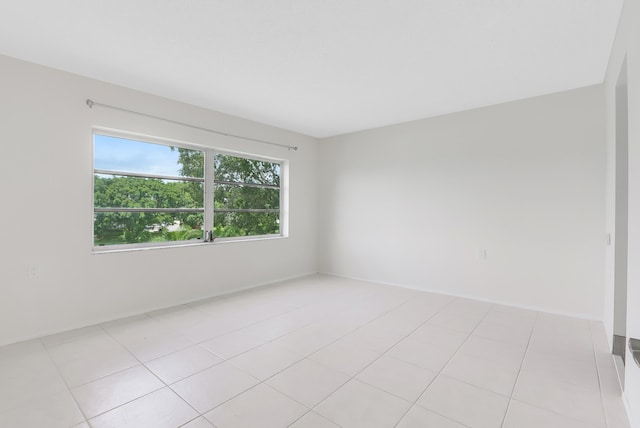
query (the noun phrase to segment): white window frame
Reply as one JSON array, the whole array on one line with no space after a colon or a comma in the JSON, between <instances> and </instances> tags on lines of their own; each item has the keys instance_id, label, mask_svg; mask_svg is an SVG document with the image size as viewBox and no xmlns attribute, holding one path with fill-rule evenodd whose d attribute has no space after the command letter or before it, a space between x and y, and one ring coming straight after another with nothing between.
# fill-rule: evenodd
<instances>
[{"instance_id":1,"label":"white window frame","mask_svg":"<svg viewBox=\"0 0 640 428\"><path fill-rule=\"evenodd\" d=\"M92 250L94 254L126 251L181 247L214 245L218 243L253 241L284 238L288 237L288 175L289 165L288 160L196 144L187 142L99 127L93 127L92 132L92 160L93 164L91 186L92 216ZM219 154L279 164L280 168L279 205L279 227L280 233L274 234L215 238L215 240L207 242L203 238L198 240L155 242L106 245L95 246L93 233L94 229L93 223L95 216L95 193L93 176L95 175L95 134L136 141L204 152L205 160L203 184L204 188L204 218L205 230L213 231L215 211L214 203L215 179L215 155ZM131 176L138 175L144 175L154 178L171 178L159 175L131 173ZM176 177L171 179L190 181L184 177Z\"/></svg>"}]
</instances>

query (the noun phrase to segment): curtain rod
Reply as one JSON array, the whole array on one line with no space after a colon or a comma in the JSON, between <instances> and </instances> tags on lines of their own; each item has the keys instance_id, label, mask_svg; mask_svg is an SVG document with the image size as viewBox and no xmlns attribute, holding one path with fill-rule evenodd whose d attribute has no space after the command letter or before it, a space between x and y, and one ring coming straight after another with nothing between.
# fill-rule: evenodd
<instances>
[{"instance_id":1,"label":"curtain rod","mask_svg":"<svg viewBox=\"0 0 640 428\"><path fill-rule=\"evenodd\" d=\"M247 137L223 132L182 122L153 115L141 112L96 102L87 98L86 103L89 108L96 106L108 108L126 112L159 120L191 128L224 136L236 138L254 142L276 146L285 148L289 150L298 150L298 146L293 146Z\"/></svg>"}]
</instances>

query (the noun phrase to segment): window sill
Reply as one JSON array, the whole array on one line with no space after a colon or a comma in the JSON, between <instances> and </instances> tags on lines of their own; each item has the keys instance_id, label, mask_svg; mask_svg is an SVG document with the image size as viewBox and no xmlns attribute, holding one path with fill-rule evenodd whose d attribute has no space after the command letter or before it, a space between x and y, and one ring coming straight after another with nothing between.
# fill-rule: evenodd
<instances>
[{"instance_id":1,"label":"window sill","mask_svg":"<svg viewBox=\"0 0 640 428\"><path fill-rule=\"evenodd\" d=\"M186 241L173 243L160 243L153 245L142 245L130 244L93 247L92 254L102 254L143 251L165 249L171 249L187 247L210 246L214 246L224 244L273 240L286 239L288 236L278 235L259 235L261 236L245 237L217 238L212 242L199 241L195 242Z\"/></svg>"}]
</instances>

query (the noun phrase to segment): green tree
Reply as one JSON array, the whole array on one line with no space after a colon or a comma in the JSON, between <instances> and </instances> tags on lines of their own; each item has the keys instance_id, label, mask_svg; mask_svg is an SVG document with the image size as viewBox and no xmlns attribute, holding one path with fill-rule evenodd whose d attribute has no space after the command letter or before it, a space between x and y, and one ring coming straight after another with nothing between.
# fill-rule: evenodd
<instances>
[{"instance_id":1,"label":"green tree","mask_svg":"<svg viewBox=\"0 0 640 428\"><path fill-rule=\"evenodd\" d=\"M204 187L201 181L177 181L132 177L94 175L94 207L109 208L114 211L96 213L94 221L94 238L97 245L104 244L131 243L190 239L202 237L202 229L206 229L202 213L147 212L143 213L117 212L117 208L204 208ZM276 234L280 231L278 212L236 212L232 210L262 209L278 210L280 206L280 165L276 163L218 154L215 159L214 218L214 234L219 237ZM184 177L204 178L205 152L177 147L178 153L179 174ZM178 220L182 226L180 230L170 232L166 227L173 224ZM255 187L246 184L262 185L267 187ZM164 228L161 232L157 230L158 224Z\"/></svg>"},{"instance_id":2,"label":"green tree","mask_svg":"<svg viewBox=\"0 0 640 428\"><path fill-rule=\"evenodd\" d=\"M219 237L276 234L280 231L278 213L250 212L224 212L220 209L272 209L276 210L280 208L280 165L276 163L219 154L215 157L215 175L214 206L218 211L214 213L214 234ZM273 187L255 187L232 183L244 183L264 185Z\"/></svg>"},{"instance_id":3,"label":"green tree","mask_svg":"<svg viewBox=\"0 0 640 428\"><path fill-rule=\"evenodd\" d=\"M202 199L198 200L193 198L193 193L187 190L187 185L193 183L162 181L164 180L133 177L106 177L94 175L94 206L102 208L113 208L114 212L102 212L96 213L94 221L94 232L96 244L131 243L147 242L153 238L150 230L153 225L172 225L176 219L192 228L200 228L203 222L202 214L161 212L143 213L117 212L117 208L199 208L203 207Z\"/></svg>"}]
</instances>

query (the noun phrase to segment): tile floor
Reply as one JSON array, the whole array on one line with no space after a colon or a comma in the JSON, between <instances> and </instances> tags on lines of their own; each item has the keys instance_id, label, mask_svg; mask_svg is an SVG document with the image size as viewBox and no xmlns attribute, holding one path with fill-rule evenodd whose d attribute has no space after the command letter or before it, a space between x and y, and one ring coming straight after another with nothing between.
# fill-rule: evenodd
<instances>
[{"instance_id":1,"label":"tile floor","mask_svg":"<svg viewBox=\"0 0 640 428\"><path fill-rule=\"evenodd\" d=\"M79 427L297 428L458 427L517 428L628 427L602 324L447 296L324 276L314 276L176 307L0 348L0 427Z\"/></svg>"}]
</instances>

